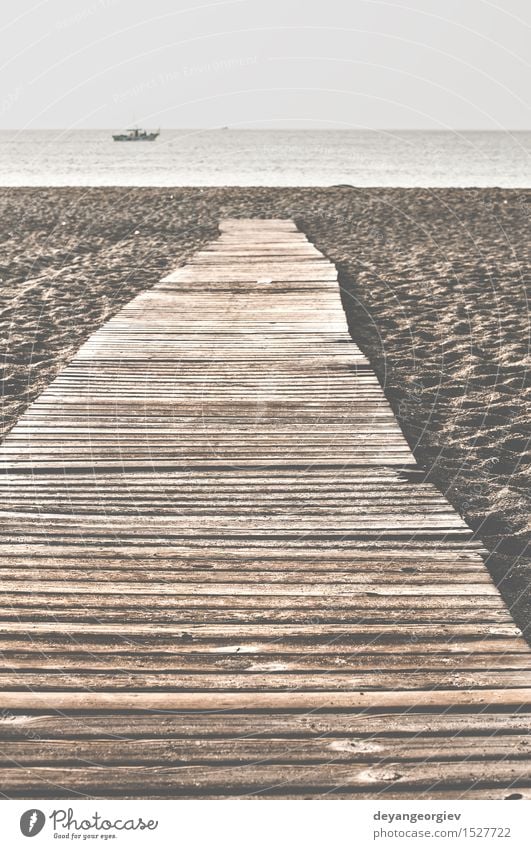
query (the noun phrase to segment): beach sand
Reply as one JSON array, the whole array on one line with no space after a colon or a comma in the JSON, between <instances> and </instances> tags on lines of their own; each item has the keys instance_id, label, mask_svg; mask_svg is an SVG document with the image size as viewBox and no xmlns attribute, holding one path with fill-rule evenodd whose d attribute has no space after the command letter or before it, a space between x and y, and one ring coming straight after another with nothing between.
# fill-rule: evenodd
<instances>
[{"instance_id":1,"label":"beach sand","mask_svg":"<svg viewBox=\"0 0 531 849\"><path fill-rule=\"evenodd\" d=\"M221 217L290 217L339 268L342 294L353 338L370 358L419 463L484 542L489 551L488 566L521 629L531 621L531 559L529 555L531 454L529 439L529 330L528 295L531 276L531 191L491 189L333 189L0 189L0 237L2 245L0 300L1 336L6 339L2 427L4 433L90 334L140 290L149 287L217 233L217 223Z\"/></svg>"}]
</instances>

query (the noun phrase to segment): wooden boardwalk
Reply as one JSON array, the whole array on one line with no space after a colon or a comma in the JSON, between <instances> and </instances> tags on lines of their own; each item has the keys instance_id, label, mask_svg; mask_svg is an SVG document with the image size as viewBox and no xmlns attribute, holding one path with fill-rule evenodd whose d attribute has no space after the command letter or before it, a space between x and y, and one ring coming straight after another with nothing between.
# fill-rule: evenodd
<instances>
[{"instance_id":1,"label":"wooden boardwalk","mask_svg":"<svg viewBox=\"0 0 531 849\"><path fill-rule=\"evenodd\" d=\"M488 574L469 530L439 492L424 481L368 361L349 339L334 268L288 220L230 220L223 223L221 237L153 289L140 295L90 338L71 363L29 409L6 439L1 454L0 726L1 790L7 796L191 797L454 798L530 797L531 654Z\"/></svg>"}]
</instances>

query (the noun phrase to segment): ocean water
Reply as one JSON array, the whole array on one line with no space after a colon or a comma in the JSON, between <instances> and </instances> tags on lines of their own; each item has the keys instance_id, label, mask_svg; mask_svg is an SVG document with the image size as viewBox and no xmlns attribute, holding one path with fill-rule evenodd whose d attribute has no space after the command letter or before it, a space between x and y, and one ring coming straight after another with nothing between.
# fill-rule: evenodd
<instances>
[{"instance_id":1,"label":"ocean water","mask_svg":"<svg viewBox=\"0 0 531 849\"><path fill-rule=\"evenodd\" d=\"M531 132L417 132L326 130L164 130L154 143L115 143L109 130L0 131L0 185L9 186L224 186L328 186L342 184L361 186L476 186L531 187Z\"/></svg>"}]
</instances>

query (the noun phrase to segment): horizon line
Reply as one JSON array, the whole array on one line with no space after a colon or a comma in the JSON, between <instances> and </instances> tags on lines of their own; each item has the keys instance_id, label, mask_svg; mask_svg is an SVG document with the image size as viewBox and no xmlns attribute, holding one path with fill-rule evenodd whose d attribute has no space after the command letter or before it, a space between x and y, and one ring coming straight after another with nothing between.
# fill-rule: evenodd
<instances>
[{"instance_id":1,"label":"horizon line","mask_svg":"<svg viewBox=\"0 0 531 849\"><path fill-rule=\"evenodd\" d=\"M243 127L227 125L223 126L166 126L158 125L157 129L163 130L195 132L221 131L246 132L283 131L316 132L401 133L405 132L416 133L465 133L484 132L505 134L510 133L531 133L531 128L511 128L495 129L483 127L463 128L383 127L379 128L311 127L289 126L255 127ZM48 127L6 127L0 128L0 132L71 132L110 131L126 128L118 125L90 127L70 127L66 126Z\"/></svg>"}]
</instances>

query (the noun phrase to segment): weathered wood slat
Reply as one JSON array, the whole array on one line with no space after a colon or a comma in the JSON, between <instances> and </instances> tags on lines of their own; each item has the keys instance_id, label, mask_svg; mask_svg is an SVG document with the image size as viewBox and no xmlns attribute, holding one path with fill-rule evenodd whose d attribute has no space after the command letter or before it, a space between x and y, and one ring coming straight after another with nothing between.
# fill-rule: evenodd
<instances>
[{"instance_id":1,"label":"weathered wood slat","mask_svg":"<svg viewBox=\"0 0 531 849\"><path fill-rule=\"evenodd\" d=\"M120 652L106 653L103 647L78 645L47 650L45 657L36 643L30 650L3 645L4 667L9 670L30 669L61 671L67 669L82 671L90 670L141 671L148 669L155 672L170 670L174 672L273 672L360 672L399 671L406 675L412 670L421 671L448 670L486 673L495 670L519 670L528 674L531 670L531 660L521 653L482 652L458 653L418 651L414 654L400 654L388 652L373 653L356 651L346 655L306 654L295 649L290 653L267 655L249 655L201 653L185 654L175 649L173 653L143 650L132 653L124 645Z\"/></svg>"},{"instance_id":2,"label":"weathered wood slat","mask_svg":"<svg viewBox=\"0 0 531 849\"><path fill-rule=\"evenodd\" d=\"M372 653L387 657L390 652L400 651L412 661L415 657L422 663L428 654L435 658L461 656L468 659L476 655L481 669L483 659L492 657L493 652L503 657L507 654L521 654L524 658L528 656L528 646L521 640L456 638L433 640L425 638L421 642L415 634L409 642L406 635L409 623L404 623L402 630L403 643L397 638L395 645L385 641L379 642L371 638L367 640L328 641L320 643L311 640L287 642L274 639L262 642L240 641L233 643L197 643L188 640L186 626L182 628L183 638L177 644L174 636L161 634L135 635L132 642L130 635L114 636L112 626L100 633L85 635L87 630L81 622L75 630L73 622L67 632L62 623L55 623L40 633L25 633L23 626L10 636L0 640L2 650L11 651L15 648L25 651L33 650L45 653L60 651L85 652L97 656L101 652L108 656L121 655L125 652L138 656L147 654L172 657L196 657L201 654L228 663L236 658L251 658L259 662L266 658L272 662L280 655L300 653L310 658L314 656L335 658L340 665L343 658L353 658L359 653L363 654Z\"/></svg>"},{"instance_id":3,"label":"weathered wood slat","mask_svg":"<svg viewBox=\"0 0 531 849\"><path fill-rule=\"evenodd\" d=\"M217 641L236 640L242 642L256 640L292 641L318 640L324 642L336 638L337 643L371 640L375 642L388 642L392 645L396 642L429 639L448 641L454 638L473 638L488 641L500 638L513 638L515 643L524 642L519 630L513 624L508 626L467 624L460 625L430 624L408 625L402 629L392 625L355 624L346 629L340 624L323 627L312 625L275 625L267 626L250 624L238 625L204 625L192 624L184 631L178 626L122 623L110 628L112 634L134 636L168 636L175 640L180 639L186 642L209 643ZM75 633L80 627L74 624L52 622L46 623L28 623L6 622L0 623L0 635L17 634L34 634L54 632ZM81 626L83 634L105 634L110 630L107 625Z\"/></svg>"},{"instance_id":4,"label":"weathered wood slat","mask_svg":"<svg viewBox=\"0 0 531 849\"><path fill-rule=\"evenodd\" d=\"M350 739L354 735L370 739L374 737L408 739L420 737L434 740L472 740L499 739L506 735L528 737L531 730L531 714L527 712L495 712L482 709L479 713L433 712L412 711L402 712L364 710L332 713L316 712L239 713L179 712L145 712L121 714L81 712L56 714L50 713L23 713L15 711L8 715L0 715L0 729L4 741L16 741L66 739L70 740L203 739L281 738L302 740L329 737Z\"/></svg>"},{"instance_id":5,"label":"weathered wood slat","mask_svg":"<svg viewBox=\"0 0 531 849\"><path fill-rule=\"evenodd\" d=\"M323 737L319 739L303 740L282 738L221 740L204 738L198 739L192 748L187 740L167 741L144 739L130 741L4 742L0 750L0 766L80 766L109 764L111 768L122 765L173 766L227 764L254 764L258 761L270 764L281 764L380 763L443 762L447 760L468 761L472 764L507 758L514 761L528 758L531 742L528 735L508 735L484 738L481 742L476 738L440 739L421 739L357 738L353 735L348 738Z\"/></svg>"},{"instance_id":6,"label":"weathered wood slat","mask_svg":"<svg viewBox=\"0 0 531 849\"><path fill-rule=\"evenodd\" d=\"M6 770L3 789L6 794L12 795L29 792L41 798L44 792L54 797L68 795L68 788L75 787L77 792L92 795L116 795L121 797L128 792L144 797L146 788L163 796L183 793L207 795L222 792L226 795L265 790L271 792L271 787L276 787L281 797L293 791L356 789L379 794L387 789L426 790L434 785L465 791L469 788L495 788L501 785L507 789L506 795L522 786L529 791L529 777L524 763L518 759L503 759L497 763L479 761L427 762L392 762L380 765L376 758L376 765L335 763L299 765L282 764L274 765L264 764L247 766L217 765L143 767L131 765L110 769L108 765L100 767L85 764L77 768L51 768L47 767L17 768Z\"/></svg>"},{"instance_id":7,"label":"weathered wood slat","mask_svg":"<svg viewBox=\"0 0 531 849\"><path fill-rule=\"evenodd\" d=\"M405 708L434 707L442 709L453 707L479 708L484 707L522 708L531 709L531 688L483 689L463 689L458 687L448 690L401 690L387 691L381 690L303 691L297 690L282 692L272 690L249 693L245 691L219 691L199 690L187 692L95 691L86 690L72 691L2 691L2 701L5 709L86 710L257 710L329 710L371 708Z\"/></svg>"},{"instance_id":8,"label":"weathered wood slat","mask_svg":"<svg viewBox=\"0 0 531 849\"><path fill-rule=\"evenodd\" d=\"M373 691L377 694L391 690L411 691L411 704L415 704L415 694L422 692L421 705L424 701L426 689L431 689L433 703L437 704L437 691L454 687L465 688L481 693L494 687L523 688L522 697L518 704L528 703L530 690L526 689L530 674L529 670L464 671L443 670L416 672L392 672L381 670L374 674L368 672L336 674L329 672L279 672L269 668L261 673L247 671L240 674L224 670L216 674L155 671L151 673L115 670L109 673L71 670L65 673L47 669L43 672L10 669L0 673L0 688L9 687L24 690L37 688L40 692L63 690L65 700L71 691L96 689L120 696L132 690L136 693L170 693L174 696L203 693L207 702L211 694L233 690L242 696L244 708L250 706L244 695L266 690L274 707L280 693L294 693L298 698L307 693L311 707L313 694L328 693L332 700L332 694L341 693L342 698L352 690ZM510 692L503 704L514 704L515 693ZM198 704L183 705L198 710ZM466 704L474 704L472 697ZM349 706L340 702L339 706Z\"/></svg>"},{"instance_id":9,"label":"weathered wood slat","mask_svg":"<svg viewBox=\"0 0 531 849\"><path fill-rule=\"evenodd\" d=\"M528 766L531 707L531 654L483 565L481 545L442 495L423 477L368 361L350 340L340 300L336 270L289 220L226 220L218 238L148 292L142 293L97 331L22 417L0 450L0 778L5 795L179 797L369 798L374 792L389 798L501 798L531 795Z\"/></svg>"},{"instance_id":10,"label":"weathered wood slat","mask_svg":"<svg viewBox=\"0 0 531 849\"><path fill-rule=\"evenodd\" d=\"M480 603L483 595L497 597L496 588L490 583L455 585L435 584L421 585L409 584L405 587L401 585L386 586L379 583L372 585L368 584L357 587L329 582L323 584L313 581L303 584L242 584L236 579L225 584L212 583L202 584L198 581L190 584L185 582L160 584L150 583L143 586L136 584L117 582L99 588L99 595L127 596L131 595L166 596L181 598L205 596L249 596L254 600L263 597L294 597L298 598L318 597L313 603L318 604L318 600L340 596L342 605L348 605L349 601L359 605L358 593L364 597L374 609L374 598L380 596L390 597L393 602L404 596L425 597L432 597L465 595L468 599L472 596L476 597L476 603ZM24 587L24 593L51 593L54 597L59 593L74 594L94 594L95 590L94 585L72 582L65 586L64 582L44 584L27 581ZM15 592L21 592L22 588L0 582L0 591L10 589Z\"/></svg>"}]
</instances>

